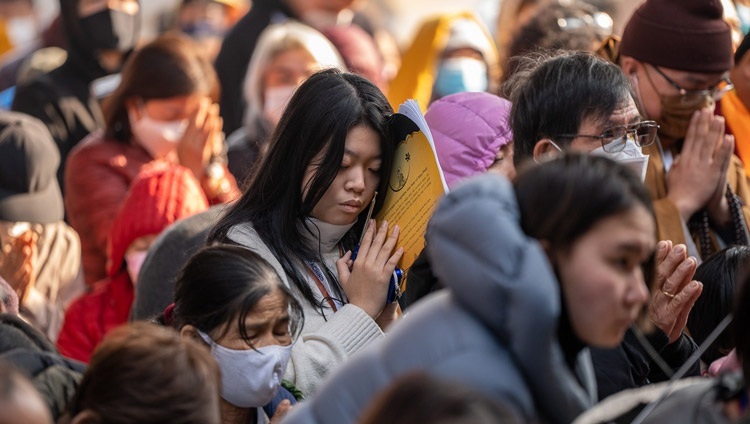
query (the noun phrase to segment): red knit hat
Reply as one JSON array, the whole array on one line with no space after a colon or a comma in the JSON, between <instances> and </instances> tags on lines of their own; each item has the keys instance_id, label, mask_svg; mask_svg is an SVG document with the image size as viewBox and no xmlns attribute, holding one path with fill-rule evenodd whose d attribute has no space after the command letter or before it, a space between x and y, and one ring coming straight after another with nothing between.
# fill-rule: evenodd
<instances>
[{"instance_id":1,"label":"red knit hat","mask_svg":"<svg viewBox=\"0 0 750 424\"><path fill-rule=\"evenodd\" d=\"M728 71L732 66L732 49L730 29L728 25L722 18L723 8L720 0L646 0L635 12L628 22L624 30L619 53L649 64L683 71L703 73L718 73Z\"/></svg>"},{"instance_id":2,"label":"red knit hat","mask_svg":"<svg viewBox=\"0 0 750 424\"><path fill-rule=\"evenodd\" d=\"M146 168L140 172L131 184L127 195L111 226L108 245L109 258L107 266L108 275L113 276L121 269L127 248L139 237L158 234L175 221L202 212L208 208L208 201L198 182L190 170L181 166L159 166Z\"/></svg>"}]
</instances>

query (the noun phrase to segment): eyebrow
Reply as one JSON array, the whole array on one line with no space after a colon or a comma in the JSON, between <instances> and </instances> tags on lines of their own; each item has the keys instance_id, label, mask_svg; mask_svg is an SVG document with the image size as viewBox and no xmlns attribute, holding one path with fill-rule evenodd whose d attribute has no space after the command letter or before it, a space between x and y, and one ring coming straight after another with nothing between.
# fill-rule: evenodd
<instances>
[{"instance_id":1,"label":"eyebrow","mask_svg":"<svg viewBox=\"0 0 750 424\"><path fill-rule=\"evenodd\" d=\"M615 249L619 252L624 252L638 254L643 254L644 250L643 246L639 243L635 242L626 242L616 246Z\"/></svg>"},{"instance_id":2,"label":"eyebrow","mask_svg":"<svg viewBox=\"0 0 750 424\"><path fill-rule=\"evenodd\" d=\"M624 124L617 122L612 121L611 119L606 122L603 129L607 129L612 127L635 124L640 122L644 120L643 119L641 115L637 114Z\"/></svg>"},{"instance_id":3,"label":"eyebrow","mask_svg":"<svg viewBox=\"0 0 750 424\"><path fill-rule=\"evenodd\" d=\"M245 325L246 328L255 329L264 327L269 324L270 320L266 320L262 321L246 322ZM289 314L285 314L278 319L278 323L289 322L290 318Z\"/></svg>"},{"instance_id":4,"label":"eyebrow","mask_svg":"<svg viewBox=\"0 0 750 424\"><path fill-rule=\"evenodd\" d=\"M345 155L347 155L351 156L356 159L359 159L360 157L361 156L357 153L349 149L345 148L344 151ZM371 159L380 160L382 159L382 155L379 155Z\"/></svg>"}]
</instances>

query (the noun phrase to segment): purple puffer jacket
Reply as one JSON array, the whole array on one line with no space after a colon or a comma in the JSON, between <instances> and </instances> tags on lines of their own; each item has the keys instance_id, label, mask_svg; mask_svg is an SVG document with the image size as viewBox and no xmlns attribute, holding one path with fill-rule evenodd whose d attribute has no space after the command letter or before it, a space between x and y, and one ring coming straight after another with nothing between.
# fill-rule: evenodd
<instances>
[{"instance_id":1,"label":"purple puffer jacket","mask_svg":"<svg viewBox=\"0 0 750 424\"><path fill-rule=\"evenodd\" d=\"M500 148L512 141L512 134L508 120L511 104L508 100L483 92L464 92L443 97L430 105L425 115L426 120L433 136L437 156L449 188L467 177L484 172L492 165Z\"/></svg>"}]
</instances>

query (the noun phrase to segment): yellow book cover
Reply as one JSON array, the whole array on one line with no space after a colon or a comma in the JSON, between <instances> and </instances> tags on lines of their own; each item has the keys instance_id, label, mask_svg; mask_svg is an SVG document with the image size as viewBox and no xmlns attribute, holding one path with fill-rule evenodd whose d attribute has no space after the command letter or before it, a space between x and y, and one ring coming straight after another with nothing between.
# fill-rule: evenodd
<instances>
[{"instance_id":1,"label":"yellow book cover","mask_svg":"<svg viewBox=\"0 0 750 424\"><path fill-rule=\"evenodd\" d=\"M406 273L425 246L424 237L427 224L438 202L447 191L447 186L435 152L431 133L416 101L409 100L400 106L390 125L391 133L399 141L396 147L393 168L383 206L376 217L378 221L387 220L390 225L398 224L401 229L398 244L404 248L404 254L399 264L400 268Z\"/></svg>"}]
</instances>

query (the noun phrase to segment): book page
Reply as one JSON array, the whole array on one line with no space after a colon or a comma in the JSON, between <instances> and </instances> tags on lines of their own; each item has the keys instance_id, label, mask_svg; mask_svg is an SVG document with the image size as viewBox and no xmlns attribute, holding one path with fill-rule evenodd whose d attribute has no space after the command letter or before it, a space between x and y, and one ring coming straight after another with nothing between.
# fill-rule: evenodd
<instances>
[{"instance_id":1,"label":"book page","mask_svg":"<svg viewBox=\"0 0 750 424\"><path fill-rule=\"evenodd\" d=\"M400 228L398 246L404 247L404 254L398 266L404 270L408 270L424 247L424 236L428 222L438 202L447 191L445 182L435 154L428 127L417 106L415 117L412 110L406 112L412 114L411 118L404 114L395 114L392 133L401 140L396 147L393 168L383 206L376 218L380 221L386 219L390 225L398 224ZM424 129L420 131L419 122L420 118ZM405 110L403 104L399 112Z\"/></svg>"}]
</instances>

